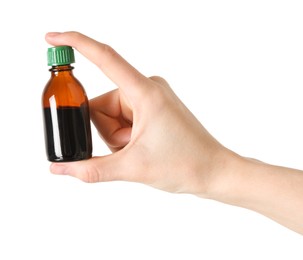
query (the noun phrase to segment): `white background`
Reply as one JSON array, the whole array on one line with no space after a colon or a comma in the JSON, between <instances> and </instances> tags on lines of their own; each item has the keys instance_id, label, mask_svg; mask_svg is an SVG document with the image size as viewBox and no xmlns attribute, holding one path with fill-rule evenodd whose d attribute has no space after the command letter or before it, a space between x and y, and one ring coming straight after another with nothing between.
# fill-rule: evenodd
<instances>
[{"instance_id":1,"label":"white background","mask_svg":"<svg viewBox=\"0 0 303 260\"><path fill-rule=\"evenodd\" d=\"M48 46L44 39L45 32L76 30L112 46L132 64L147 76L160 75L166 79L178 95L209 131L223 144L241 155L253 157L274 164L303 169L303 91L303 1L258 1L199 1L189 0L183 1L143 0L57 1L1 1L0 8L1 39L0 44L1 131L0 206L0 259L62 260L71 259L189 259L303 259L303 237L254 212L186 195L174 195L139 184L121 182L88 184L66 176L55 176L49 173L49 164L46 160L44 144L41 107L41 94L49 76L46 60L46 50ZM115 87L95 66L76 52L75 74L85 87L90 99ZM109 152L94 131L94 155L103 155Z\"/></svg>"}]
</instances>

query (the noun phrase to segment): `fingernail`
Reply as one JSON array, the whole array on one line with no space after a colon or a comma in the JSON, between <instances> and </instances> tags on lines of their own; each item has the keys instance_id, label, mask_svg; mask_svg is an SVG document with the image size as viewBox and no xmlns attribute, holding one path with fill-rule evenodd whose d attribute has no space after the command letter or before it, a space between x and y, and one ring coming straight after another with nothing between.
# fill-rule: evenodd
<instances>
[{"instance_id":1,"label":"fingernail","mask_svg":"<svg viewBox=\"0 0 303 260\"><path fill-rule=\"evenodd\" d=\"M50 165L50 169L51 173L56 174L60 174L64 175L67 174L67 166L65 164L61 163L53 163Z\"/></svg>"},{"instance_id":2,"label":"fingernail","mask_svg":"<svg viewBox=\"0 0 303 260\"><path fill-rule=\"evenodd\" d=\"M59 32L50 32L46 34L46 37L54 37L63 33Z\"/></svg>"}]
</instances>

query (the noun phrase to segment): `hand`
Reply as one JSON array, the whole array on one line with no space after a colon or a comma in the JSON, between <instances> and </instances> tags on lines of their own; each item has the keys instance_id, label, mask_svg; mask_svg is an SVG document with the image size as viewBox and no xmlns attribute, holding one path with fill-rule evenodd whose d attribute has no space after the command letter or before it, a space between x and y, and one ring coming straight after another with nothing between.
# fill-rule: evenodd
<instances>
[{"instance_id":1,"label":"hand","mask_svg":"<svg viewBox=\"0 0 303 260\"><path fill-rule=\"evenodd\" d=\"M88 160L68 163L52 163L51 172L57 174L63 174L76 177L86 182L94 182L120 180L139 182L167 191L197 194L201 196L206 196L213 179L222 171L227 157L232 157L231 153L215 140L176 96L165 80L159 77L145 77L127 62L109 46L96 41L86 36L76 32L67 32L63 33L48 33L45 40L52 45L69 45L76 49L97 66L117 85L117 89L90 100L90 108L91 118L101 136L113 153L106 156L94 157Z\"/></svg>"},{"instance_id":2,"label":"hand","mask_svg":"<svg viewBox=\"0 0 303 260\"><path fill-rule=\"evenodd\" d=\"M69 45L75 48L95 64L117 85L117 89L90 100L91 118L100 134L113 153L109 155L96 157L82 161L66 163L53 163L50 168L53 173L74 176L86 182L94 182L119 180L139 182L170 192L193 194L256 211L303 235L303 171L265 164L255 160L242 157L225 148L213 138L177 97L164 79L157 77L145 77L129 64L110 47L81 34L76 32L65 33L50 33L46 35L46 40L52 45Z\"/></svg>"}]
</instances>

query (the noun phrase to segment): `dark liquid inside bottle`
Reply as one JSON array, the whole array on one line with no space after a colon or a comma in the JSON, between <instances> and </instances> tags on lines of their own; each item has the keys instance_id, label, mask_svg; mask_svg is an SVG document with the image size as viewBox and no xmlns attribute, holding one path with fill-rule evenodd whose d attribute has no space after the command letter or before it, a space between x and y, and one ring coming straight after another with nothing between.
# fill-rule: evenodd
<instances>
[{"instance_id":1,"label":"dark liquid inside bottle","mask_svg":"<svg viewBox=\"0 0 303 260\"><path fill-rule=\"evenodd\" d=\"M92 146L90 122L89 114L87 105L83 105L79 107L60 106L57 108L44 108L44 125L46 148L49 161L58 162L74 161L78 160L87 159L92 156Z\"/></svg>"}]
</instances>

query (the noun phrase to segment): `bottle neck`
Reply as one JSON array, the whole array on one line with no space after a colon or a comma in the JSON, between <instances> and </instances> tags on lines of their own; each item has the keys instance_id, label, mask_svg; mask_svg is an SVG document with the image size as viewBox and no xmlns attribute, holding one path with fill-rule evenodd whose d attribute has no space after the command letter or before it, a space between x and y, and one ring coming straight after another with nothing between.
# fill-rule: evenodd
<instances>
[{"instance_id":1,"label":"bottle neck","mask_svg":"<svg viewBox=\"0 0 303 260\"><path fill-rule=\"evenodd\" d=\"M53 66L48 70L51 71L52 73L56 72L67 71L73 72L71 71L75 68L69 64L66 65L61 65Z\"/></svg>"}]
</instances>

